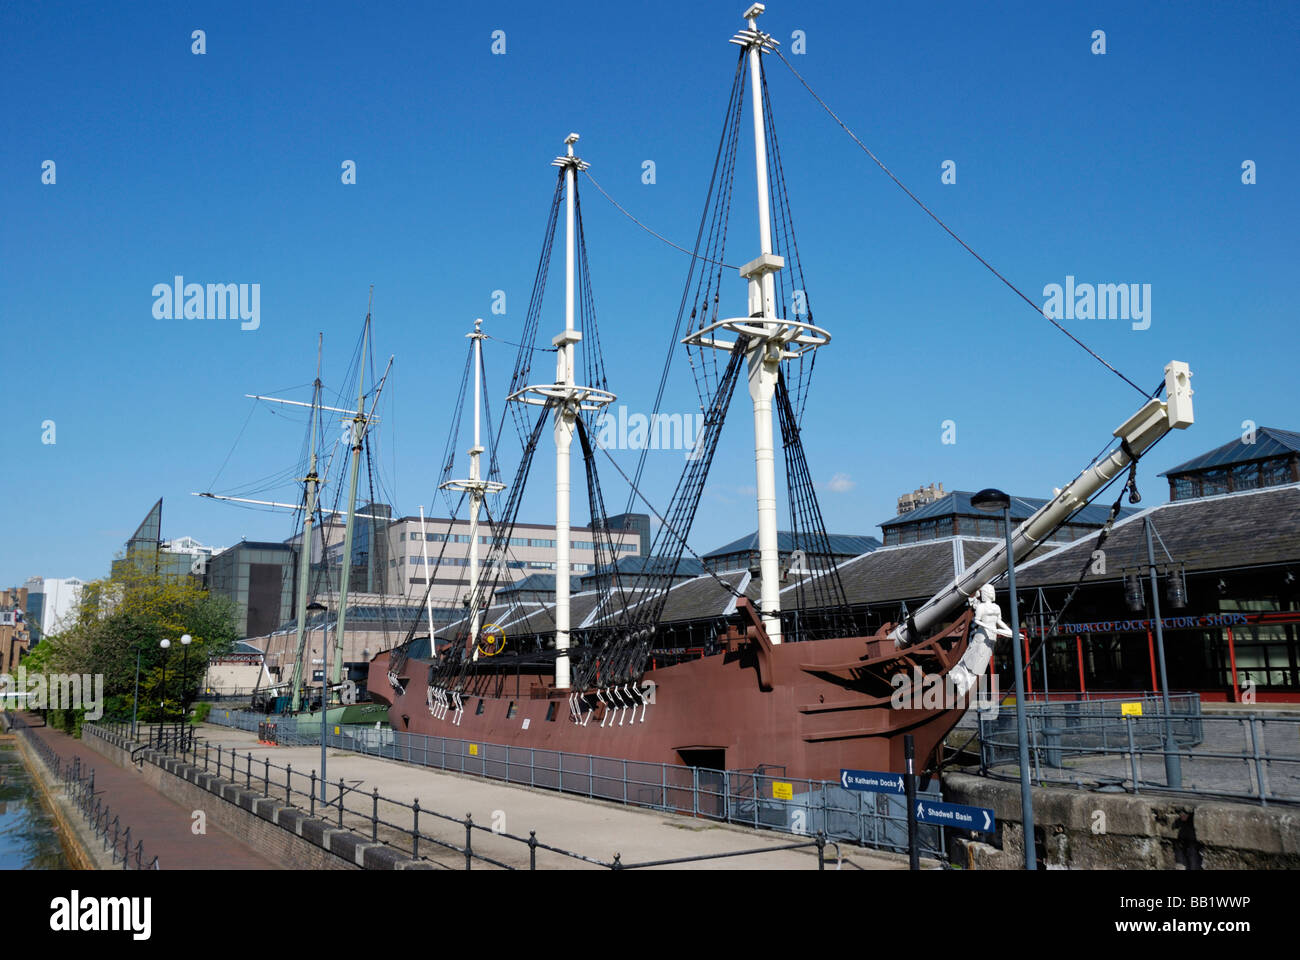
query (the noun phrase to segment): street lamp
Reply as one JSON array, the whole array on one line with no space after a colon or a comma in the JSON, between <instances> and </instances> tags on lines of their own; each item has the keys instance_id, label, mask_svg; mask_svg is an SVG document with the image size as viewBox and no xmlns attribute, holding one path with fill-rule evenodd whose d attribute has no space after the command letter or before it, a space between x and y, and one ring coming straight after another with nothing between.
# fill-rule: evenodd
<instances>
[{"instance_id":1,"label":"street lamp","mask_svg":"<svg viewBox=\"0 0 1300 960\"><path fill-rule=\"evenodd\" d=\"M170 639L161 639L160 646L164 652L162 674L162 696L160 704L162 711L162 722L165 723L167 718L166 713L166 669L169 650L171 643Z\"/></svg>"},{"instance_id":2,"label":"street lamp","mask_svg":"<svg viewBox=\"0 0 1300 960\"><path fill-rule=\"evenodd\" d=\"M326 803L326 746L327 724L327 654L328 632L322 619L322 656L321 660L322 672L320 711L321 733L321 760L320 799L322 803ZM326 606L314 600L306 609L308 613L327 611Z\"/></svg>"},{"instance_id":3,"label":"street lamp","mask_svg":"<svg viewBox=\"0 0 1300 960\"><path fill-rule=\"evenodd\" d=\"M181 702L182 702L182 722L187 715L187 708L188 706L186 693L188 680L188 650L189 646L192 642L192 637L186 632L180 639L184 652L183 660Z\"/></svg>"},{"instance_id":4,"label":"street lamp","mask_svg":"<svg viewBox=\"0 0 1300 960\"><path fill-rule=\"evenodd\" d=\"M972 506L984 513L994 514L1001 511L1004 519L1012 641L1015 675L1015 691L1021 789L1025 869L1036 870L1036 860L1027 730L1024 697L1024 670L1021 650L1010 507L1011 497L998 489L986 488L971 497Z\"/></svg>"},{"instance_id":5,"label":"street lamp","mask_svg":"<svg viewBox=\"0 0 1300 960\"><path fill-rule=\"evenodd\" d=\"M1167 784L1171 789L1181 789L1182 784L1180 756L1174 749L1171 725L1171 709L1169 696L1162 623L1152 536L1152 525L1148 516L1143 518L1152 598L1152 612L1155 623L1155 633L1164 719L1163 729L1164 739L1163 745ZM1134 783L1135 792L1138 786Z\"/></svg>"}]
</instances>

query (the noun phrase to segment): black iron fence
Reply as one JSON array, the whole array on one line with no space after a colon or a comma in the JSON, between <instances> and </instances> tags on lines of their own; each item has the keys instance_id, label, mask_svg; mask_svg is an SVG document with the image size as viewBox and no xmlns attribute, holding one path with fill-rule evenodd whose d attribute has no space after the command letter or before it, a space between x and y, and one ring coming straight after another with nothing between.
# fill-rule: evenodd
<instances>
[{"instance_id":1,"label":"black iron fence","mask_svg":"<svg viewBox=\"0 0 1300 960\"><path fill-rule=\"evenodd\" d=\"M636 869L718 859L756 856L801 848L816 852L818 870L825 870L827 846L835 848L837 861L842 855L838 844L820 831L797 843L665 860L624 862L619 852L607 861L540 841L533 829L525 836L509 832L498 824L481 825L468 813L462 818L421 805L417 797L410 803L381 795L377 787L367 792L341 778L337 782L322 783L315 768L305 772L272 762L264 750L257 757L250 751L240 752L206 740L191 741L185 749L173 742L171 752L143 747L130 739L131 724L102 723L83 727L84 731L155 764L170 756L181 759L236 785L259 790L263 796L333 823L415 859L468 870L476 866L509 870L538 868L538 853L552 855L552 866L581 863L612 870ZM516 857L501 853L504 848L516 850ZM521 860L526 847L526 866Z\"/></svg>"},{"instance_id":2,"label":"black iron fence","mask_svg":"<svg viewBox=\"0 0 1300 960\"><path fill-rule=\"evenodd\" d=\"M336 725L327 729L327 746L451 772L472 775L662 811L700 817L752 828L773 830L811 838L820 833L828 839L902 854L908 851L907 810L903 796L846 789L837 782L785 777L779 768L725 771L663 763L652 763L401 732L384 727ZM258 733L259 740L286 745L319 745L321 736L317 726L300 727L292 717L273 722L258 713L225 709L212 711L207 722ZM921 855L947 861L944 827L926 824L918 827ZM938 782L931 782L920 795L941 800Z\"/></svg>"},{"instance_id":3,"label":"black iron fence","mask_svg":"<svg viewBox=\"0 0 1300 960\"><path fill-rule=\"evenodd\" d=\"M131 827L122 825L120 816L114 813L95 789L95 773L93 768L83 768L80 757L74 757L71 762L66 762L44 741L32 734L23 718L13 715L13 725L57 780L62 783L69 798L87 821L96 839L102 842L104 851L110 853L112 865L121 862L123 869L161 869L157 855L146 860L141 839L137 837L133 844Z\"/></svg>"}]
</instances>

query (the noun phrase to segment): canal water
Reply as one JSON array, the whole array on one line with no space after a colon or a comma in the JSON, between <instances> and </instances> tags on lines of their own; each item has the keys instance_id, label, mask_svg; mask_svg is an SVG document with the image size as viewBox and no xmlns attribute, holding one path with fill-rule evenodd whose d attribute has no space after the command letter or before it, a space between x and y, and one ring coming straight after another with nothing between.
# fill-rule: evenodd
<instances>
[{"instance_id":1,"label":"canal water","mask_svg":"<svg viewBox=\"0 0 1300 960\"><path fill-rule=\"evenodd\" d=\"M0 742L0 869L69 869L70 865L65 858L54 820L42 803L37 787L12 742Z\"/></svg>"}]
</instances>

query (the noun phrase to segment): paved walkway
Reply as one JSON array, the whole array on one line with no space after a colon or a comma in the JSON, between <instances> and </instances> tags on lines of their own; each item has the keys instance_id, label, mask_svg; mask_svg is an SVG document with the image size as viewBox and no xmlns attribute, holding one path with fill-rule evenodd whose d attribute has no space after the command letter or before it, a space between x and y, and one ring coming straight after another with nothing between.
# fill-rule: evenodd
<instances>
[{"instance_id":1,"label":"paved walkway","mask_svg":"<svg viewBox=\"0 0 1300 960\"><path fill-rule=\"evenodd\" d=\"M192 833L191 811L168 799L149 786L135 768L122 768L69 735L42 725L40 716L24 714L30 733L53 749L65 764L80 756L83 769L94 768L96 792L121 820L123 826L131 826L133 840L143 840L145 858L158 857L161 869L281 869L280 865L263 857L234 836L208 822L204 836Z\"/></svg>"},{"instance_id":2,"label":"paved walkway","mask_svg":"<svg viewBox=\"0 0 1300 960\"><path fill-rule=\"evenodd\" d=\"M801 839L787 834L756 830L505 783L497 780L442 772L430 768L331 748L328 752L329 800L335 803L340 777L346 784L345 825L369 837L373 788L382 796L407 804L420 800L420 831L462 848L465 840L464 816L471 812L475 823L525 837L535 829L538 841L608 863L619 852L623 864L786 846ZM292 765L295 805L308 805L309 774L320 767L320 746L270 746L258 744L255 734L216 725L203 725L198 734L210 742L209 765L215 771L218 744L228 765L232 748L238 752L236 767L241 782L247 774L246 755L252 752L252 782L257 787L266 775L263 759L274 765L269 773L272 795L284 797L286 765ZM817 869L815 848L700 861L680 865L678 869ZM827 869L907 869L907 857L845 846L838 862L835 847L827 845ZM473 849L515 867L528 867L528 848L521 843L475 830ZM396 827L380 828L381 838L409 852L411 810L381 802L378 816ZM463 856L422 841L419 854L449 869L464 869ZM538 850L538 869L603 869L596 865ZM436 818L430 810L461 820L458 824ZM489 867L476 860L474 869Z\"/></svg>"}]
</instances>

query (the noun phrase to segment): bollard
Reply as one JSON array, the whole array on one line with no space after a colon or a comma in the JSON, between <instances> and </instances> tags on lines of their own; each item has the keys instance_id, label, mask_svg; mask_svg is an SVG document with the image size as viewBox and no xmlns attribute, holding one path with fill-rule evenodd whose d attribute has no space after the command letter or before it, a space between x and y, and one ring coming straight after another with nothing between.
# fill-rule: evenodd
<instances>
[{"instance_id":1,"label":"bollard","mask_svg":"<svg viewBox=\"0 0 1300 960\"><path fill-rule=\"evenodd\" d=\"M378 814L378 807L379 797L378 788L374 787L372 797L372 840L377 842Z\"/></svg>"},{"instance_id":2,"label":"bollard","mask_svg":"<svg viewBox=\"0 0 1300 960\"><path fill-rule=\"evenodd\" d=\"M269 796L270 792L269 785L269 758L264 758L264 794Z\"/></svg>"},{"instance_id":3,"label":"bollard","mask_svg":"<svg viewBox=\"0 0 1300 960\"><path fill-rule=\"evenodd\" d=\"M218 769L217 771L218 777L221 777L223 760L222 758L223 744L218 744Z\"/></svg>"},{"instance_id":4,"label":"bollard","mask_svg":"<svg viewBox=\"0 0 1300 960\"><path fill-rule=\"evenodd\" d=\"M1044 743L1044 759L1046 766L1059 769L1063 767L1061 741L1064 728L1058 727L1044 726L1042 730Z\"/></svg>"},{"instance_id":5,"label":"bollard","mask_svg":"<svg viewBox=\"0 0 1300 960\"><path fill-rule=\"evenodd\" d=\"M465 824L466 824L466 846L465 850L466 864L466 870L470 870L472 863L472 815L467 812Z\"/></svg>"},{"instance_id":6,"label":"bollard","mask_svg":"<svg viewBox=\"0 0 1300 960\"><path fill-rule=\"evenodd\" d=\"M621 862L621 853L616 852L611 865L611 869L615 871L625 869Z\"/></svg>"},{"instance_id":7,"label":"bollard","mask_svg":"<svg viewBox=\"0 0 1300 960\"><path fill-rule=\"evenodd\" d=\"M313 768L311 775L311 797L310 814L313 818L315 816L316 794L316 772Z\"/></svg>"},{"instance_id":8,"label":"bollard","mask_svg":"<svg viewBox=\"0 0 1300 960\"><path fill-rule=\"evenodd\" d=\"M291 775L292 777L291 763L286 764L286 804L292 806L291 787Z\"/></svg>"},{"instance_id":9,"label":"bollard","mask_svg":"<svg viewBox=\"0 0 1300 960\"><path fill-rule=\"evenodd\" d=\"M530 870L536 870L536 853L537 843L535 834L535 830L530 830L530 834L528 842L530 850Z\"/></svg>"},{"instance_id":10,"label":"bollard","mask_svg":"<svg viewBox=\"0 0 1300 960\"><path fill-rule=\"evenodd\" d=\"M413 848L412 857L418 860L418 852L419 830L418 821L420 808L418 798L415 798L413 805L413 827L412 832Z\"/></svg>"},{"instance_id":11,"label":"bollard","mask_svg":"<svg viewBox=\"0 0 1300 960\"><path fill-rule=\"evenodd\" d=\"M825 867L825 851L826 841L824 833L819 830L816 836L816 841L818 857L818 871L824 871Z\"/></svg>"},{"instance_id":12,"label":"bollard","mask_svg":"<svg viewBox=\"0 0 1300 960\"><path fill-rule=\"evenodd\" d=\"M344 793L344 782L342 777L340 777L339 782L338 817L338 825L341 829L343 825Z\"/></svg>"},{"instance_id":13,"label":"bollard","mask_svg":"<svg viewBox=\"0 0 1300 960\"><path fill-rule=\"evenodd\" d=\"M251 789L251 751L246 751L246 787Z\"/></svg>"}]
</instances>

